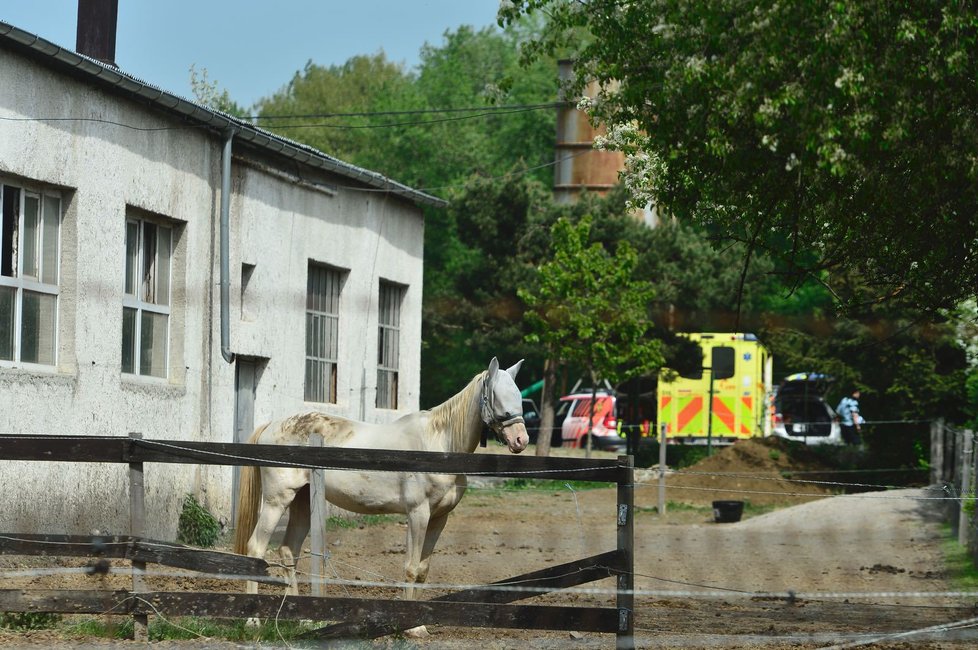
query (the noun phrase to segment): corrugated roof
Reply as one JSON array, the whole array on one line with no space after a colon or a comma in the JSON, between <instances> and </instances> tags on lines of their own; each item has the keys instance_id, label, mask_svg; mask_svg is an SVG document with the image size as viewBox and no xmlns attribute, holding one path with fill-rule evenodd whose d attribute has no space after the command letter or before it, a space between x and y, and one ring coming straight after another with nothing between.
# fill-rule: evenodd
<instances>
[{"instance_id":1,"label":"corrugated roof","mask_svg":"<svg viewBox=\"0 0 978 650\"><path fill-rule=\"evenodd\" d=\"M439 207L447 205L446 201L397 182L380 174L337 159L314 148L274 134L247 121L178 96L106 64L58 45L0 20L0 46L8 47L57 68L65 70L86 81L111 88L123 95L149 104L159 109L212 129L219 134L233 128L236 140L243 141L258 149L294 160L312 167L335 173L376 189L386 191L417 203Z\"/></svg>"}]
</instances>

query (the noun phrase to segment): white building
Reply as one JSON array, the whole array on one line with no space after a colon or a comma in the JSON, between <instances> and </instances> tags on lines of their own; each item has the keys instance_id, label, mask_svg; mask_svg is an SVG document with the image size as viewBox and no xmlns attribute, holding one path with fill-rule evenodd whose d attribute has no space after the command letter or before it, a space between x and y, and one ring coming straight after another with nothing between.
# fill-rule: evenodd
<instances>
[{"instance_id":1,"label":"white building","mask_svg":"<svg viewBox=\"0 0 978 650\"><path fill-rule=\"evenodd\" d=\"M0 434L124 436L133 431L153 439L229 442L246 440L255 424L308 408L369 421L388 421L419 406L423 224L421 206L442 204L438 199L151 86L115 68L0 22L0 206ZM127 466L13 462L0 460L0 532L125 533L128 529ZM183 496L193 492L216 515L230 519L234 471L222 466L148 465L145 478L149 537L173 539Z\"/></svg>"}]
</instances>

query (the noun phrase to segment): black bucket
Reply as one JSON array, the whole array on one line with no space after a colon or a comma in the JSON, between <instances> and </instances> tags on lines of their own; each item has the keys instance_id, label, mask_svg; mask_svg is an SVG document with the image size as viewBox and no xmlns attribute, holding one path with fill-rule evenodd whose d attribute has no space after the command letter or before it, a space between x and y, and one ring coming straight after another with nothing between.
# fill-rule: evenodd
<instances>
[{"instance_id":1,"label":"black bucket","mask_svg":"<svg viewBox=\"0 0 978 650\"><path fill-rule=\"evenodd\" d=\"M740 521L743 512L744 502L740 501L725 500L712 502L715 523L731 523Z\"/></svg>"}]
</instances>

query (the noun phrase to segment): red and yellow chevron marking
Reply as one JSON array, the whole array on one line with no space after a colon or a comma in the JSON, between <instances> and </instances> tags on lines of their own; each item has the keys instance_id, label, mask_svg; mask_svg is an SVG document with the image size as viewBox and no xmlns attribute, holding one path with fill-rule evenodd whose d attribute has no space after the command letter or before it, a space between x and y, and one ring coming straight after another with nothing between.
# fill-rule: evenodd
<instances>
[{"instance_id":1,"label":"red and yellow chevron marking","mask_svg":"<svg viewBox=\"0 0 978 650\"><path fill-rule=\"evenodd\" d=\"M714 397L713 406L713 431L722 435L751 436L753 432L753 397Z\"/></svg>"},{"instance_id":2,"label":"red and yellow chevron marking","mask_svg":"<svg viewBox=\"0 0 978 650\"><path fill-rule=\"evenodd\" d=\"M730 398L723 398L714 396L713 401L713 434L728 435L734 433L735 429L734 414L727 404Z\"/></svg>"},{"instance_id":3,"label":"red and yellow chevron marking","mask_svg":"<svg viewBox=\"0 0 978 650\"><path fill-rule=\"evenodd\" d=\"M702 428L703 412L703 399L700 395L678 399L681 407L677 416L676 427L678 434L692 434L699 433Z\"/></svg>"},{"instance_id":4,"label":"red and yellow chevron marking","mask_svg":"<svg viewBox=\"0 0 978 650\"><path fill-rule=\"evenodd\" d=\"M659 421L667 423L667 431L669 435L682 435L699 434L702 424L703 398L699 396L687 396L675 398L664 394L660 397L659 408Z\"/></svg>"},{"instance_id":5,"label":"red and yellow chevron marking","mask_svg":"<svg viewBox=\"0 0 978 650\"><path fill-rule=\"evenodd\" d=\"M706 416L704 409L704 396L685 396L674 398L669 395L662 395L659 404L659 421L668 423L668 434L682 436L686 435L701 436L707 435ZM754 434L754 399L750 396L715 396L713 400L713 414L712 431L715 435L748 437Z\"/></svg>"},{"instance_id":6,"label":"red and yellow chevron marking","mask_svg":"<svg viewBox=\"0 0 978 650\"><path fill-rule=\"evenodd\" d=\"M741 413L741 433L748 435L753 435L753 429L755 421L753 407L753 397L749 396L745 396L740 398L739 408Z\"/></svg>"},{"instance_id":7,"label":"red and yellow chevron marking","mask_svg":"<svg viewBox=\"0 0 978 650\"><path fill-rule=\"evenodd\" d=\"M672 419L672 397L668 395L662 395L659 400L658 411L658 419L660 423L666 423L667 427L667 432L671 433L674 429L674 425Z\"/></svg>"}]
</instances>

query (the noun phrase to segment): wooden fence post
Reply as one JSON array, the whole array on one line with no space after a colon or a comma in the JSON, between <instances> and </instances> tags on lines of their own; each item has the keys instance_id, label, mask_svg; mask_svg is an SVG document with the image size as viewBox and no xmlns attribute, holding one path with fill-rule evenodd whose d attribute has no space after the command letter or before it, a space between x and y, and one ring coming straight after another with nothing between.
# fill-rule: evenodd
<instances>
[{"instance_id":1,"label":"wooden fence post","mask_svg":"<svg viewBox=\"0 0 978 650\"><path fill-rule=\"evenodd\" d=\"M661 423L661 427L659 450L658 496L657 511L660 516L665 515L666 509L666 483L665 485L666 467L667 423Z\"/></svg>"},{"instance_id":2,"label":"wooden fence post","mask_svg":"<svg viewBox=\"0 0 978 650\"><path fill-rule=\"evenodd\" d=\"M130 535L135 538L145 537L144 475L142 462L129 462L130 525ZM132 572L132 593L135 595L146 592L144 578L146 570L146 562L134 560L131 562ZM148 614L134 614L134 641L148 641ZM141 439L143 434L135 432L129 432L129 438L135 440Z\"/></svg>"},{"instance_id":3,"label":"wooden fence post","mask_svg":"<svg viewBox=\"0 0 978 650\"><path fill-rule=\"evenodd\" d=\"M963 443L962 448L961 481L959 504L958 541L963 547L968 548L971 529L969 513L971 500L972 484L972 472L974 467L973 444L972 433L969 429L962 432Z\"/></svg>"},{"instance_id":4,"label":"wooden fence post","mask_svg":"<svg viewBox=\"0 0 978 650\"><path fill-rule=\"evenodd\" d=\"M635 648L634 631L634 458L630 456L619 456L617 460L624 465L618 475L617 490L617 541L618 551L623 557L625 569L618 575L617 598L617 606L619 622L616 638L616 650L631 650Z\"/></svg>"},{"instance_id":5,"label":"wooden fence post","mask_svg":"<svg viewBox=\"0 0 978 650\"><path fill-rule=\"evenodd\" d=\"M943 419L939 419L931 420L930 433L931 446L930 451L930 485L941 485L944 481L944 462L945 440L945 429L943 425Z\"/></svg>"},{"instance_id":6,"label":"wooden fence post","mask_svg":"<svg viewBox=\"0 0 978 650\"><path fill-rule=\"evenodd\" d=\"M967 503L969 504L969 515L967 519L968 534L967 539L967 549L974 561L978 561L978 520L978 501L972 495L968 495ZM971 492L978 492L978 450L974 446L974 430L967 429L964 434L972 441Z\"/></svg>"},{"instance_id":7,"label":"wooden fence post","mask_svg":"<svg viewBox=\"0 0 978 650\"><path fill-rule=\"evenodd\" d=\"M962 446L963 442L963 432L958 430L952 430L949 437L952 441L952 456L949 462L951 469L948 481L951 499L949 503L951 533L954 538L958 537L960 528L961 500L961 484L963 456Z\"/></svg>"},{"instance_id":8,"label":"wooden fence post","mask_svg":"<svg viewBox=\"0 0 978 650\"><path fill-rule=\"evenodd\" d=\"M312 596L319 597L325 596L324 580L325 574L325 563L327 548L325 536L326 514L327 504L325 494L325 480L324 469L310 469L310 531L311 537L310 558L311 592ZM314 434L309 437L309 446L322 447L324 440L321 434Z\"/></svg>"}]
</instances>

